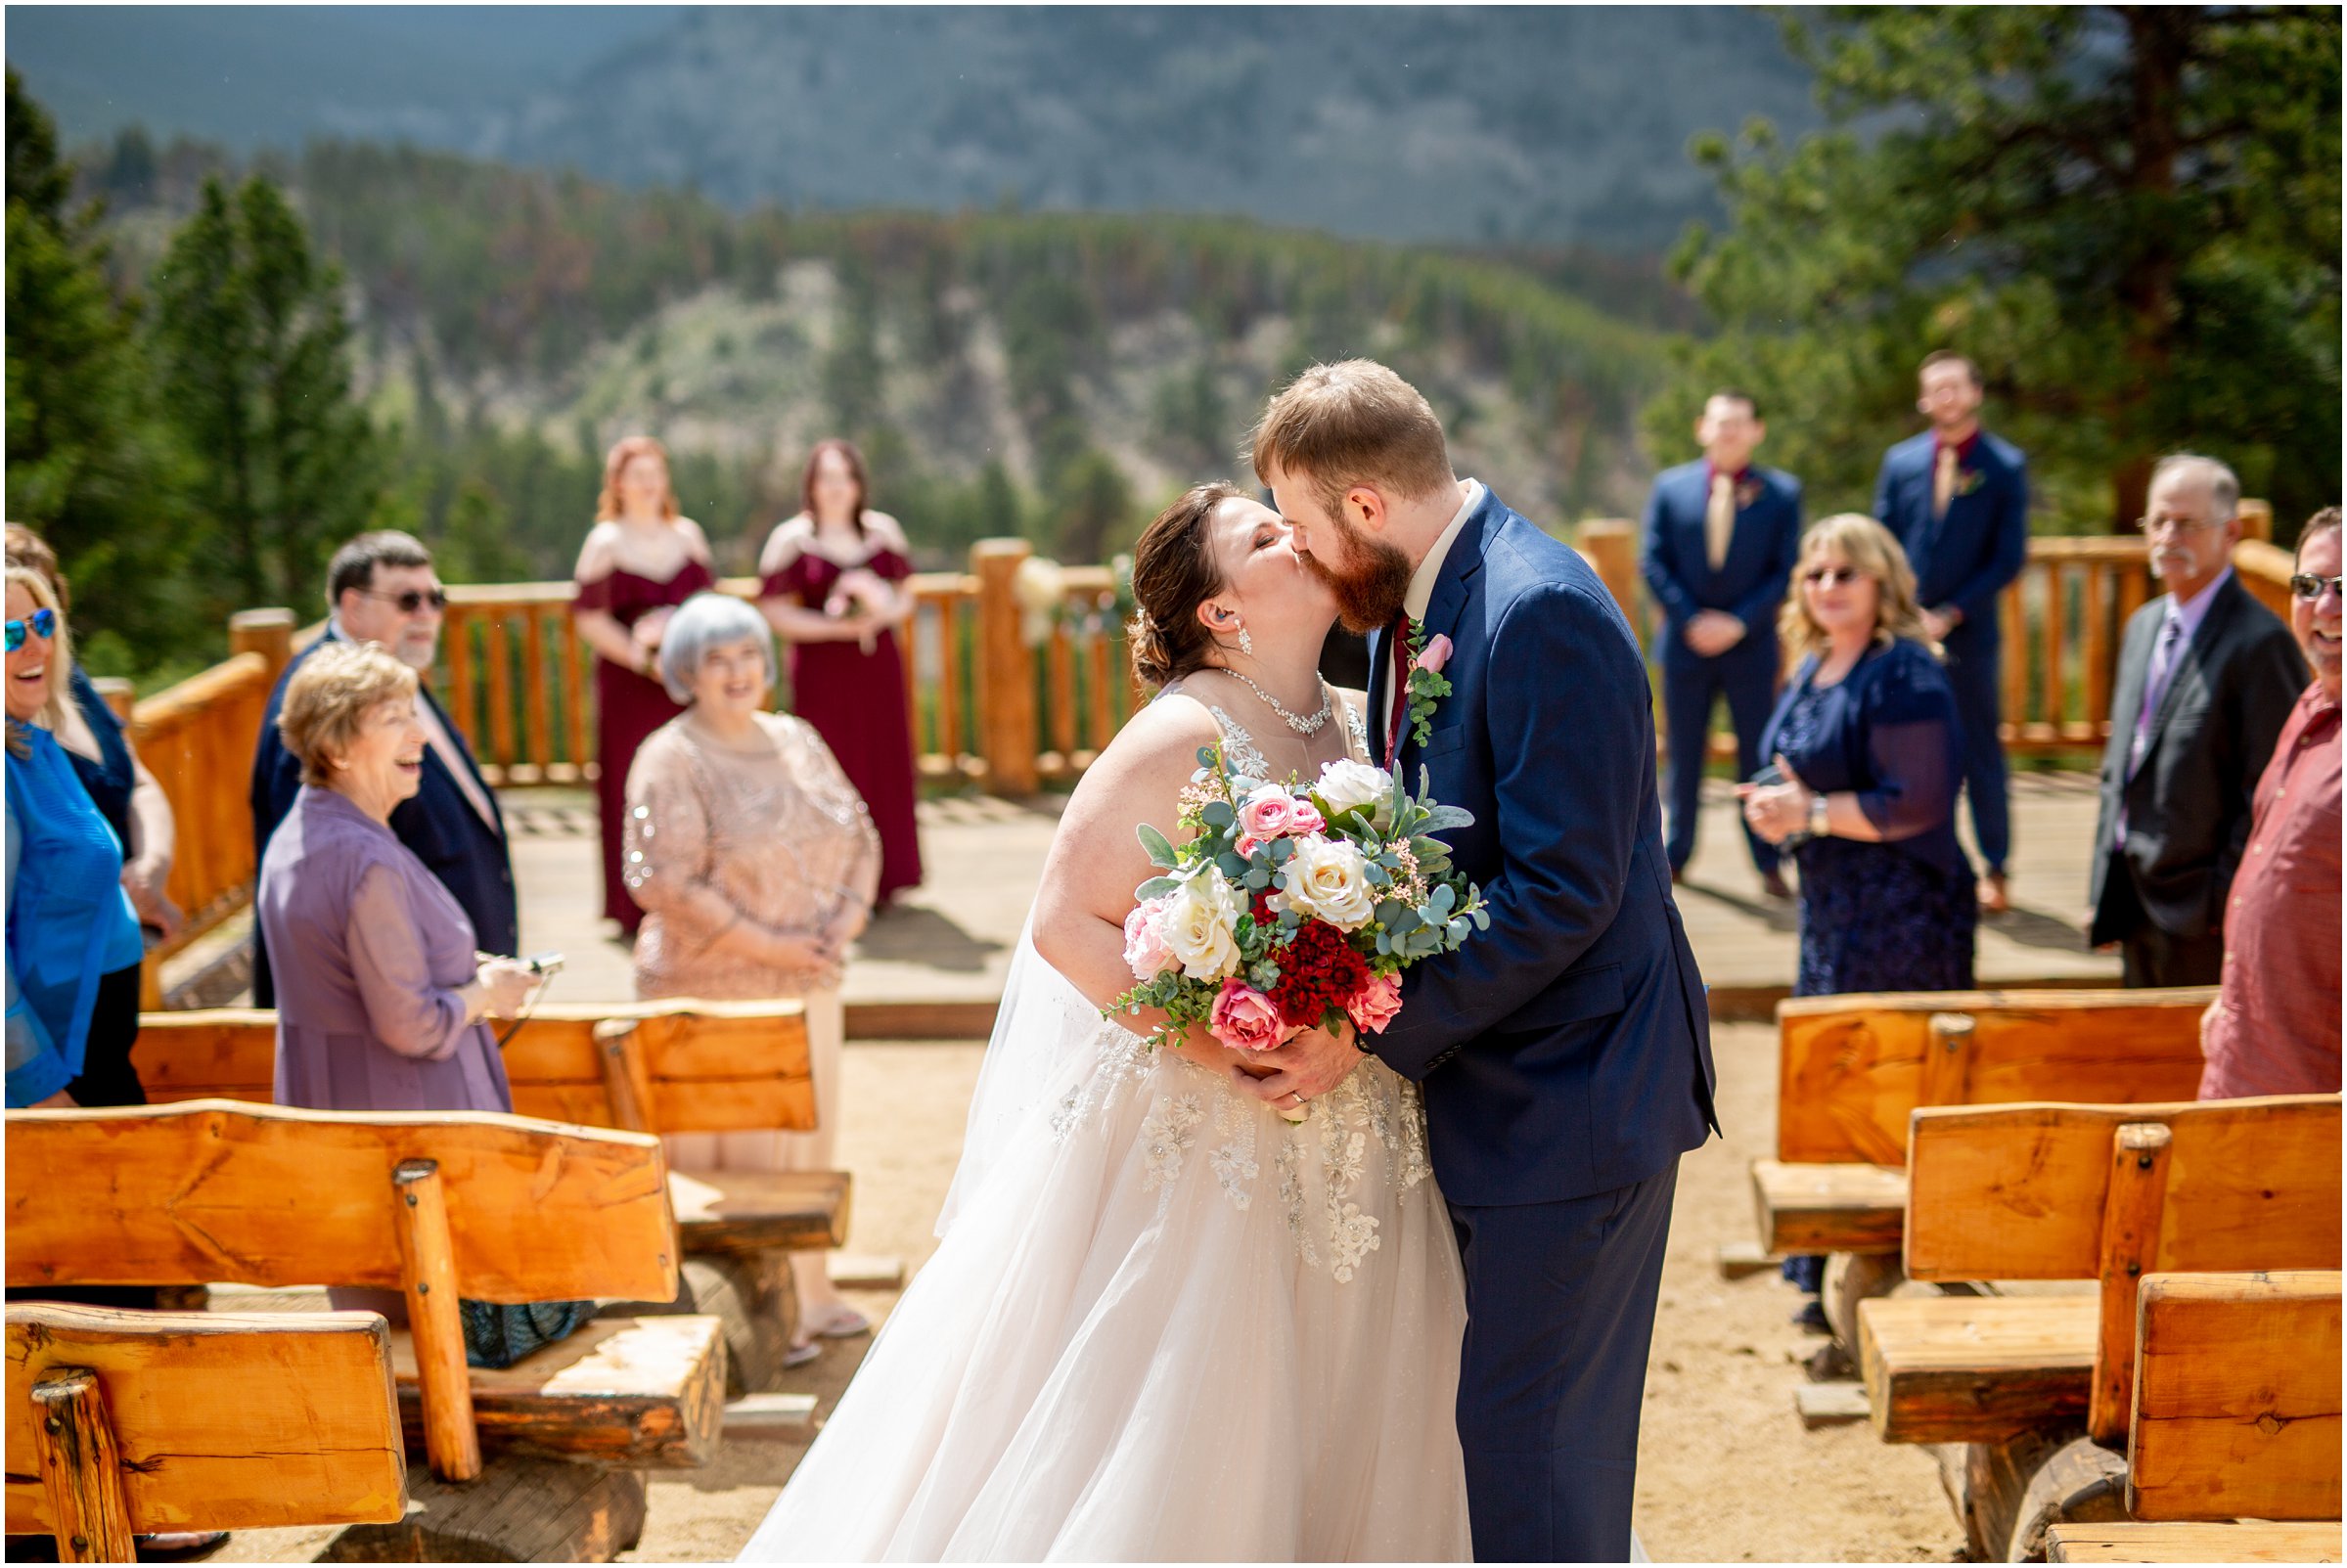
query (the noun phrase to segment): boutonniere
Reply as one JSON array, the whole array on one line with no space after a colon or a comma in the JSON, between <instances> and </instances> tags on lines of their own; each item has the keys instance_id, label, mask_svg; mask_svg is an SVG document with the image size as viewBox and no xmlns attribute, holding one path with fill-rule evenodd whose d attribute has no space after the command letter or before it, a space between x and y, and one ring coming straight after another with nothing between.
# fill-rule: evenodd
<instances>
[{"instance_id":1,"label":"boutonniere","mask_svg":"<svg viewBox=\"0 0 2347 1568\"><path fill-rule=\"evenodd\" d=\"M1959 497L1971 495L1980 489L1985 481L1985 472L1979 470L1960 468L1953 493Z\"/></svg>"},{"instance_id":2,"label":"boutonniere","mask_svg":"<svg viewBox=\"0 0 2347 1568\"><path fill-rule=\"evenodd\" d=\"M1737 507L1741 510L1750 508L1763 494L1763 484L1756 478L1748 476L1737 483L1735 491L1735 499Z\"/></svg>"},{"instance_id":3,"label":"boutonniere","mask_svg":"<svg viewBox=\"0 0 2347 1568\"><path fill-rule=\"evenodd\" d=\"M1414 617L1409 621L1408 645L1411 660L1407 684L1408 716L1415 740L1422 748L1430 739L1431 722L1438 699L1452 694L1452 685L1441 673L1454 648L1448 636L1437 634L1428 639L1422 622Z\"/></svg>"}]
</instances>

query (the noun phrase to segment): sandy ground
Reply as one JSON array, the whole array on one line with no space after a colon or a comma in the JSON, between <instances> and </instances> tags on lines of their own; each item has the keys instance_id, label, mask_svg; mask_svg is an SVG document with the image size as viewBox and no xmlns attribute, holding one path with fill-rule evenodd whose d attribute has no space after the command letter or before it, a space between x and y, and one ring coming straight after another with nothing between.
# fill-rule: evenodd
<instances>
[{"instance_id":1,"label":"sandy ground","mask_svg":"<svg viewBox=\"0 0 2347 1568\"><path fill-rule=\"evenodd\" d=\"M1638 1505L1641 1537L1656 1560L1955 1560L1962 1541L1930 1461L1920 1450L1881 1446L1863 1425L1805 1433L1791 1404L1803 1358L1817 1344L1789 1323L1793 1293L1771 1274L1726 1282L1713 1266L1718 1243L1751 1235L1747 1163L1773 1143L1775 1030L1761 1025L1719 1029L1720 1112L1730 1132L1683 1163L1647 1388ZM898 1254L915 1267L934 1245L928 1230L958 1155L964 1110L982 1050L974 1044L875 1043L852 1045L846 1055L840 1163L856 1173L855 1251ZM731 1558L756 1526L812 1436L730 1438L713 1465L655 1479L644 1538L628 1561ZM819 1418L837 1398L861 1354L862 1342L835 1346L792 1389L820 1396ZM878 1317L895 1300L892 1292L857 1296Z\"/></svg>"}]
</instances>

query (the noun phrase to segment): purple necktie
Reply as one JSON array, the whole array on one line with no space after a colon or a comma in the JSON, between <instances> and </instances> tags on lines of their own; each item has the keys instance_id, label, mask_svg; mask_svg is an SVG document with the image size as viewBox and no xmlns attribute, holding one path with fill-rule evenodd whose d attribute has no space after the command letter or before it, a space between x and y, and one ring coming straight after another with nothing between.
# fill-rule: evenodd
<instances>
[{"instance_id":1,"label":"purple necktie","mask_svg":"<svg viewBox=\"0 0 2347 1568\"><path fill-rule=\"evenodd\" d=\"M2183 631L2182 617L2172 614L2166 619L2147 671L2144 696L2130 744L2127 777L2131 781L2146 753L2150 732L2173 674L2176 649ZM2123 849L2126 837L2127 814L2123 801L2114 834L2114 846Z\"/></svg>"}]
</instances>

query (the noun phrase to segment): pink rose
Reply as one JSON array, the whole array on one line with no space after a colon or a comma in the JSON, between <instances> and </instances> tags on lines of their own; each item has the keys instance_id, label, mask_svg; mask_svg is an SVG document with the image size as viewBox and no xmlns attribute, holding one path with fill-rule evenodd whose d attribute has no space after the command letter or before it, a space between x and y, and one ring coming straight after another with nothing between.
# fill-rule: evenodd
<instances>
[{"instance_id":1,"label":"pink rose","mask_svg":"<svg viewBox=\"0 0 2347 1568\"><path fill-rule=\"evenodd\" d=\"M1294 797L1278 785L1267 784L1252 792L1238 808L1238 824L1243 833L1261 841L1285 835L1291 830L1297 803Z\"/></svg>"},{"instance_id":2,"label":"pink rose","mask_svg":"<svg viewBox=\"0 0 2347 1568\"><path fill-rule=\"evenodd\" d=\"M1125 943L1124 957L1136 978L1146 982L1178 965L1179 960L1165 942L1161 922L1163 900L1151 900L1136 907L1127 917L1124 923Z\"/></svg>"},{"instance_id":3,"label":"pink rose","mask_svg":"<svg viewBox=\"0 0 2347 1568\"><path fill-rule=\"evenodd\" d=\"M1278 1009L1267 996L1234 976L1225 981L1210 1010L1209 1029L1216 1039L1229 1048L1244 1051L1266 1051L1278 1045L1284 1028Z\"/></svg>"},{"instance_id":4,"label":"pink rose","mask_svg":"<svg viewBox=\"0 0 2347 1568\"><path fill-rule=\"evenodd\" d=\"M1265 844L1266 840L1242 833L1235 842L1234 852L1242 858L1249 858Z\"/></svg>"},{"instance_id":5,"label":"pink rose","mask_svg":"<svg viewBox=\"0 0 2347 1568\"><path fill-rule=\"evenodd\" d=\"M1299 795L1293 799L1293 810L1288 830L1291 836L1305 836L1322 832L1328 825L1309 797Z\"/></svg>"},{"instance_id":6,"label":"pink rose","mask_svg":"<svg viewBox=\"0 0 2347 1568\"><path fill-rule=\"evenodd\" d=\"M1414 668L1431 673L1439 673L1444 667L1453 650L1453 643L1446 635L1436 634L1429 638L1415 663Z\"/></svg>"},{"instance_id":7,"label":"pink rose","mask_svg":"<svg viewBox=\"0 0 2347 1568\"><path fill-rule=\"evenodd\" d=\"M1398 976L1382 975L1373 977L1346 1005L1346 1010L1358 1029L1380 1034L1401 1008L1401 983Z\"/></svg>"}]
</instances>

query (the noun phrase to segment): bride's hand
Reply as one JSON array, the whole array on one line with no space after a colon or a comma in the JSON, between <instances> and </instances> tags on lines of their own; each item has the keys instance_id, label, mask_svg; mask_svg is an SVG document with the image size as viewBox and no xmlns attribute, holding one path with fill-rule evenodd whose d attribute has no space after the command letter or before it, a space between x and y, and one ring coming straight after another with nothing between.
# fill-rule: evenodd
<instances>
[{"instance_id":1,"label":"bride's hand","mask_svg":"<svg viewBox=\"0 0 2347 1568\"><path fill-rule=\"evenodd\" d=\"M1344 1023L1334 1033L1322 1026L1300 1031L1268 1052L1251 1053L1243 1067L1232 1075L1235 1085L1282 1110L1290 1112L1336 1088L1355 1069L1364 1053L1354 1046L1352 1025Z\"/></svg>"}]
</instances>

